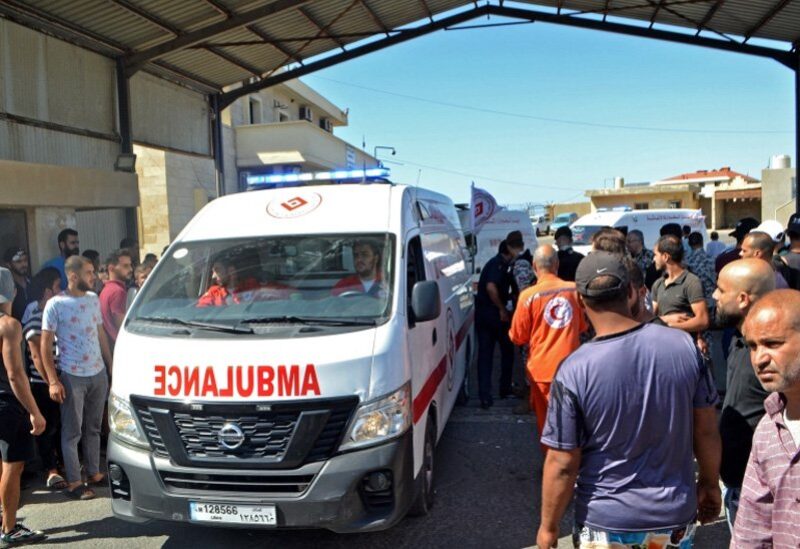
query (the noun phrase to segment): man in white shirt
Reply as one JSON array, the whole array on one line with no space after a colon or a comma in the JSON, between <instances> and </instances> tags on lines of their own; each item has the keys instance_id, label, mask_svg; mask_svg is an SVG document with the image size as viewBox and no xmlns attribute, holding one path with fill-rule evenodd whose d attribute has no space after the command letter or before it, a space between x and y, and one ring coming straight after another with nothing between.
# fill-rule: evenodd
<instances>
[{"instance_id":1,"label":"man in white shirt","mask_svg":"<svg viewBox=\"0 0 800 549\"><path fill-rule=\"evenodd\" d=\"M63 493L71 498L84 500L95 498L95 493L87 484L99 484L104 480L100 469L100 433L109 380L106 367L111 371L112 359L109 343L103 327L98 296L90 290L94 287L95 275L93 263L82 256L72 256L65 261L65 270L68 282L67 289L47 302L43 315L41 343L41 356L47 372L54 371L52 347L55 339L57 343L61 378L48 379L51 397L61 403L62 431L61 442L68 487ZM82 481L77 445L81 439L86 477L86 484Z\"/></svg>"}]
</instances>

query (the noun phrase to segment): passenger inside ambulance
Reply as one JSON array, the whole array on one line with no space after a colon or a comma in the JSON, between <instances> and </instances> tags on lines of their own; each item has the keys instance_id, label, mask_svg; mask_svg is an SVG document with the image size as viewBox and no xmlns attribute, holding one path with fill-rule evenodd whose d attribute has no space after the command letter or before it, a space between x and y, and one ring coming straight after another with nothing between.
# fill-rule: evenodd
<instances>
[{"instance_id":1,"label":"passenger inside ambulance","mask_svg":"<svg viewBox=\"0 0 800 549\"><path fill-rule=\"evenodd\" d=\"M260 288L259 281L253 276L242 277L234 261L230 258L219 255L212 265L212 283L204 294L198 299L197 307L216 307L240 303L244 300L249 301L253 299L255 291Z\"/></svg>"},{"instance_id":2,"label":"passenger inside ambulance","mask_svg":"<svg viewBox=\"0 0 800 549\"><path fill-rule=\"evenodd\" d=\"M380 268L381 258L380 246L375 242L368 240L355 241L353 248L353 258L355 273L339 280L332 290L333 296L344 297L366 294L371 297L386 297L386 289L382 279Z\"/></svg>"}]
</instances>

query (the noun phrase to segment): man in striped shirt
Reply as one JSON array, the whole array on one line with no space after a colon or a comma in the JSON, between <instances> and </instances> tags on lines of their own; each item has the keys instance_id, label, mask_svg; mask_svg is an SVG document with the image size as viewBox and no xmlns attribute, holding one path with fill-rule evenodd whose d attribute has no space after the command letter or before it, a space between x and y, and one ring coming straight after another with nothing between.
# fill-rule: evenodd
<instances>
[{"instance_id":1,"label":"man in striped shirt","mask_svg":"<svg viewBox=\"0 0 800 549\"><path fill-rule=\"evenodd\" d=\"M41 357L42 316L45 305L50 298L60 293L60 274L57 269L50 267L41 270L32 280L29 293L32 301L27 307L23 316L23 336L27 344L27 364L32 393L40 410L46 419L46 430L36 437L37 448L47 475L46 487L56 490L62 490L67 487L64 478L59 474L58 467L60 453L60 404L51 398L50 389L51 382L58 382L58 371L48 372ZM54 364L57 365L55 344L53 348Z\"/></svg>"},{"instance_id":2,"label":"man in striped shirt","mask_svg":"<svg viewBox=\"0 0 800 549\"><path fill-rule=\"evenodd\" d=\"M742 548L800 547L800 467L797 457L800 452L800 292L793 290L778 290L768 294L753 307L745 320L744 332L751 355L752 366L764 389L771 393L765 402L766 413L757 426L743 484L731 547Z\"/></svg>"}]
</instances>

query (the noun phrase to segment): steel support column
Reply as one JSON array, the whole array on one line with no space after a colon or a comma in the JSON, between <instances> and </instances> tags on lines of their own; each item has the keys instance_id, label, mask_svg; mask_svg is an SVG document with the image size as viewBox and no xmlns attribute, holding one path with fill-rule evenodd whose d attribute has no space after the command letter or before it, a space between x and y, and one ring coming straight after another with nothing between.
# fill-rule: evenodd
<instances>
[{"instance_id":1,"label":"steel support column","mask_svg":"<svg viewBox=\"0 0 800 549\"><path fill-rule=\"evenodd\" d=\"M214 94L209 96L209 100L211 107L212 152L214 158L215 172L215 180L218 197L223 196L225 192L224 165L224 159L223 140L220 101L220 94Z\"/></svg>"},{"instance_id":2,"label":"steel support column","mask_svg":"<svg viewBox=\"0 0 800 549\"><path fill-rule=\"evenodd\" d=\"M119 119L120 147L121 154L133 154L133 145L130 106L130 89L129 82L124 61L122 58L117 58L116 63L117 106Z\"/></svg>"},{"instance_id":3,"label":"steel support column","mask_svg":"<svg viewBox=\"0 0 800 549\"><path fill-rule=\"evenodd\" d=\"M795 175L795 197L796 213L800 213L800 51L795 52L795 153L794 157Z\"/></svg>"}]
</instances>

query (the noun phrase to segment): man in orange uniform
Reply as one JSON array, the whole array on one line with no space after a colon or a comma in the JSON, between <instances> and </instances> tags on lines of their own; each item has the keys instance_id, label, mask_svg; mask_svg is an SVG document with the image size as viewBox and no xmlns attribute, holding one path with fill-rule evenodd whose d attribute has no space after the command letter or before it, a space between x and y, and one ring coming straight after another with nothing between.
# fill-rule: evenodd
<instances>
[{"instance_id":1,"label":"man in orange uniform","mask_svg":"<svg viewBox=\"0 0 800 549\"><path fill-rule=\"evenodd\" d=\"M579 337L588 327L583 310L578 301L575 283L561 280L557 275L559 265L557 251L551 245L543 245L538 247L534 255L534 268L539 282L521 293L512 321L509 337L515 345L529 345L527 368L530 385L530 407L535 413L540 437L545 423L551 382L561 362L580 345Z\"/></svg>"}]
</instances>

